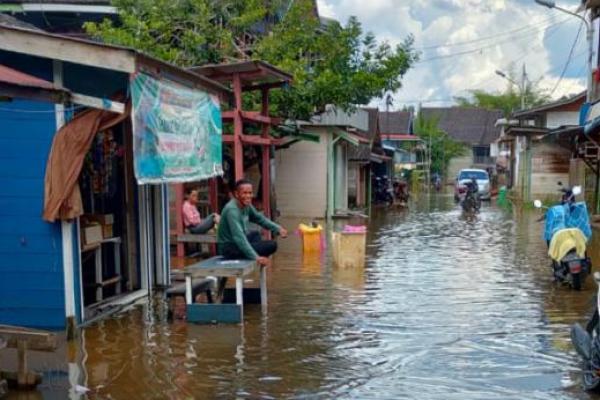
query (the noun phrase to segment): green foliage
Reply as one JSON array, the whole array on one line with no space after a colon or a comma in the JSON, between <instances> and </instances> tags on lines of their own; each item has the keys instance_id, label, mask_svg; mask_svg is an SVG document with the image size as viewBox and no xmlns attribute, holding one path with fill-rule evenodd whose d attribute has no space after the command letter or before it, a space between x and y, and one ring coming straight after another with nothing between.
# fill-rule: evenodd
<instances>
[{"instance_id":1,"label":"green foliage","mask_svg":"<svg viewBox=\"0 0 600 400\"><path fill-rule=\"evenodd\" d=\"M446 133L439 129L438 124L439 121L435 119L427 119L419 115L415 121L414 129L416 134L423 139L427 147L431 146L431 173L438 173L445 176L449 164L452 158L458 157L466 154L466 147L462 144L449 137Z\"/></svg>"},{"instance_id":2,"label":"green foliage","mask_svg":"<svg viewBox=\"0 0 600 400\"><path fill-rule=\"evenodd\" d=\"M307 118L315 112L323 111L326 104L333 104L347 111L361 104L368 104L374 97L381 97L388 91L400 89L402 77L418 57L412 48L413 40L410 36L400 45L393 47L385 42L379 44L371 33L364 33L361 25L354 16L343 26L335 22L324 24L314 15L314 1L308 0L233 0L113 0L113 5L117 7L120 19L118 24L106 20L100 24L89 23L84 26L89 34L108 43L129 46L182 67L232 61L249 57L248 50L240 47L239 38L268 21L269 33L256 38L252 46L250 57L264 60L292 74L294 82L292 87L274 91L271 100L273 112L292 118Z\"/></svg>"},{"instance_id":3,"label":"green foliage","mask_svg":"<svg viewBox=\"0 0 600 400\"><path fill-rule=\"evenodd\" d=\"M292 73L294 77L294 86L289 90L278 93L281 111L287 115L298 118L305 118L314 112L323 111L326 104L334 104L346 111L351 110L358 104L368 104L372 98L383 97L386 91L395 91L401 87L401 79L418 57L412 49L413 38L409 37L400 45L393 47L386 42L378 43L372 33L364 33L361 24L355 17L351 17L344 26L334 22L324 25L311 13L313 1L300 0L295 2L282 22L275 27L271 35L264 38L257 47L256 56Z\"/></svg>"},{"instance_id":4,"label":"green foliage","mask_svg":"<svg viewBox=\"0 0 600 400\"><path fill-rule=\"evenodd\" d=\"M509 84L504 92L489 92L482 90L472 90L469 97L456 97L455 99L460 107L478 107L493 110L502 110L505 117L509 117L513 112L521 109L521 94L514 84ZM550 100L550 96L544 91L539 88L539 81L535 82L527 81L525 87L525 104L526 108L542 105ZM511 80L516 82L518 79L513 71L508 75Z\"/></svg>"},{"instance_id":5,"label":"green foliage","mask_svg":"<svg viewBox=\"0 0 600 400\"><path fill-rule=\"evenodd\" d=\"M262 0L113 0L111 4L117 8L119 16L119 24L106 19L101 23L87 23L83 26L89 34L108 43L131 47L181 67L188 67L245 57L236 40L253 25L261 21L280 6L281 1L271 1L269 6Z\"/></svg>"}]
</instances>

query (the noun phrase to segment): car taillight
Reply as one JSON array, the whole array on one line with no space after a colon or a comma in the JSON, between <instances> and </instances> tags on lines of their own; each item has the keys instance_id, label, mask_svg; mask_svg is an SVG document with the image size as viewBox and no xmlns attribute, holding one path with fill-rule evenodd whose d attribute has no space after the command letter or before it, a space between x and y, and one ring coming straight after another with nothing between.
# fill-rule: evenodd
<instances>
[{"instance_id":1,"label":"car taillight","mask_svg":"<svg viewBox=\"0 0 600 400\"><path fill-rule=\"evenodd\" d=\"M577 273L581 272L582 268L581 262L578 260L574 261L569 262L569 269L571 273Z\"/></svg>"}]
</instances>

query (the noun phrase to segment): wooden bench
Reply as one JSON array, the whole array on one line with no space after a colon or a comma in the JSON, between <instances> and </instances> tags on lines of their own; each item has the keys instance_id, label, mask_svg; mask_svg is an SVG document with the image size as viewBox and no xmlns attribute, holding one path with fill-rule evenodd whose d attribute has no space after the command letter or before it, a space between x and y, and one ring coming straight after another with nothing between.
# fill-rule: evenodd
<instances>
[{"instance_id":1,"label":"wooden bench","mask_svg":"<svg viewBox=\"0 0 600 400\"><path fill-rule=\"evenodd\" d=\"M224 322L229 323L240 323L243 319L243 307L244 303L243 294L244 277L250 274L258 268L258 264L253 260L227 260L222 257L218 256L190 265L184 269L186 284L187 320L191 322L206 323ZM215 276L219 279L217 299L217 304L200 304L194 303L192 277L201 277ZM222 297L227 279L233 276L236 280L236 304L222 304ZM260 299L264 310L266 310L267 296L266 267L260 266Z\"/></svg>"},{"instance_id":2,"label":"wooden bench","mask_svg":"<svg viewBox=\"0 0 600 400\"><path fill-rule=\"evenodd\" d=\"M20 327L4 325L0 325L0 348L16 348L18 352L18 368L16 372L0 371L0 391L7 385L1 381L15 382L18 387L31 388L41 383L42 377L41 375L28 370L27 363L27 352L30 350L36 351L53 352L57 350L57 338L55 334L48 332Z\"/></svg>"},{"instance_id":3,"label":"wooden bench","mask_svg":"<svg viewBox=\"0 0 600 400\"><path fill-rule=\"evenodd\" d=\"M176 239L177 243L188 244L206 244L210 246L211 251L213 255L216 254L216 250L217 238L215 234L197 234L185 233L176 235ZM187 255L192 257L197 255L197 253L194 253Z\"/></svg>"}]
</instances>

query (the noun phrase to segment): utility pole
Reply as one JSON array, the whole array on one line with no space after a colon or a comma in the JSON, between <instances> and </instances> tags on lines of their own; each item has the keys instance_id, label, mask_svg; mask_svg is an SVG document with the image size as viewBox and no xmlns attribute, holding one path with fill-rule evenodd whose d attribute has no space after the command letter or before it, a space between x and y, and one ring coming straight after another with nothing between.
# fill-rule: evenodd
<instances>
[{"instance_id":1,"label":"utility pole","mask_svg":"<svg viewBox=\"0 0 600 400\"><path fill-rule=\"evenodd\" d=\"M520 88L521 100L521 108L523 111L526 107L526 103L527 77L526 66L524 62L523 64L522 71L521 84Z\"/></svg>"}]
</instances>

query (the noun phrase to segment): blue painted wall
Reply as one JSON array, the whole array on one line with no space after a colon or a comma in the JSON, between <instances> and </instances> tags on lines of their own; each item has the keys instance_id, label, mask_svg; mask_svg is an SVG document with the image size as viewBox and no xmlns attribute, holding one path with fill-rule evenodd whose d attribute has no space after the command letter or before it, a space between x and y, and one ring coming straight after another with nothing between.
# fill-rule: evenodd
<instances>
[{"instance_id":1,"label":"blue painted wall","mask_svg":"<svg viewBox=\"0 0 600 400\"><path fill-rule=\"evenodd\" d=\"M60 225L46 223L41 218L43 206L45 166L55 131L55 118L52 104L46 103L15 100L11 102L0 102L0 323L60 329L65 327L65 314L61 232Z\"/></svg>"}]
</instances>

